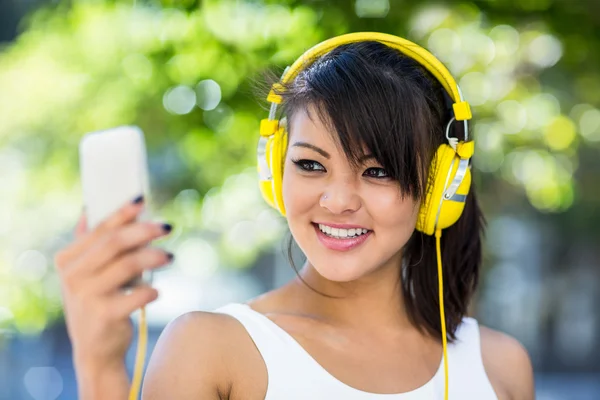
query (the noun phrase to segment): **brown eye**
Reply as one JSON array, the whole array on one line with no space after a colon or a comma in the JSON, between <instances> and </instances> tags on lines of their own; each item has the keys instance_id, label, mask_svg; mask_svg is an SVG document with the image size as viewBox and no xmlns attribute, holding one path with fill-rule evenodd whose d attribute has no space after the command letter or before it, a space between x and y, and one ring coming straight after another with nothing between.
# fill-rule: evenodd
<instances>
[{"instance_id":1,"label":"brown eye","mask_svg":"<svg viewBox=\"0 0 600 400\"><path fill-rule=\"evenodd\" d=\"M315 161L311 160L303 159L299 159L301 160L292 160L292 161L300 170L308 172L325 171L324 167L319 163Z\"/></svg>"},{"instance_id":2,"label":"brown eye","mask_svg":"<svg viewBox=\"0 0 600 400\"><path fill-rule=\"evenodd\" d=\"M365 172L364 174L369 177L378 178L388 178L389 176L386 171L382 168L368 168Z\"/></svg>"}]
</instances>

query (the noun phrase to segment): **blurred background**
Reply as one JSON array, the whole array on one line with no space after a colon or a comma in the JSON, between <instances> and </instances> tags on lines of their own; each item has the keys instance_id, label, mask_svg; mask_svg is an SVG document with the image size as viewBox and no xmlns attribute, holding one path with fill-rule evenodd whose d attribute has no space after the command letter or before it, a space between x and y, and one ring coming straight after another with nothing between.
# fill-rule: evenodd
<instances>
[{"instance_id":1,"label":"blurred background","mask_svg":"<svg viewBox=\"0 0 600 400\"><path fill-rule=\"evenodd\" d=\"M255 162L259 120L266 116L266 104L252 89L267 68L280 72L310 46L332 36L355 31L379 31L403 36L429 49L450 68L474 110L476 149L474 178L489 222L484 273L473 306L474 316L483 324L515 336L528 349L534 365L538 400L600 400L600 228L600 0L489 0L432 2L421 0L307 0L303 1L229 0L112 0L0 0L0 399L76 399L76 387L53 259L55 253L69 243L82 206L78 151L79 141L86 132L127 124L139 125L146 134L151 177L150 208L154 217L174 223L175 233L156 244L175 252L176 264L153 277L162 297L148 308L151 348L167 322L190 310L210 310L229 302L245 301L294 277L281 245L288 234L286 223L259 198ZM127 362L133 368L134 345Z\"/></svg>"}]
</instances>

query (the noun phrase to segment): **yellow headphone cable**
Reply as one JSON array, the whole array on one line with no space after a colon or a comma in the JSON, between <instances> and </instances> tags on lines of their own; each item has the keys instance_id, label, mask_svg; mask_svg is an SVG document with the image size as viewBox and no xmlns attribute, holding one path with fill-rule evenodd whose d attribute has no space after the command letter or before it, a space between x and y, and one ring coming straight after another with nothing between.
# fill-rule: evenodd
<instances>
[{"instance_id":1,"label":"yellow headphone cable","mask_svg":"<svg viewBox=\"0 0 600 400\"><path fill-rule=\"evenodd\" d=\"M147 326L145 305L143 306L140 311L138 327L138 339L135 364L133 377L129 395L129 400L137 400L140 393L144 365L147 346Z\"/></svg>"}]
</instances>

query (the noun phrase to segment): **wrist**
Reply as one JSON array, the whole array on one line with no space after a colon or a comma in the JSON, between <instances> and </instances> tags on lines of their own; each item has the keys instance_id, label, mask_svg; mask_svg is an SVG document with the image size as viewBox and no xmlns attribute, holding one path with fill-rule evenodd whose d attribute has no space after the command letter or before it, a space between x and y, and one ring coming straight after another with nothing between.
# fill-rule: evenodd
<instances>
[{"instance_id":1,"label":"wrist","mask_svg":"<svg viewBox=\"0 0 600 400\"><path fill-rule=\"evenodd\" d=\"M85 364L81 363L76 366L76 370L78 389L78 398L81 400L114 400L127 399L129 393L130 383L125 363L108 367L100 367L89 364Z\"/></svg>"}]
</instances>

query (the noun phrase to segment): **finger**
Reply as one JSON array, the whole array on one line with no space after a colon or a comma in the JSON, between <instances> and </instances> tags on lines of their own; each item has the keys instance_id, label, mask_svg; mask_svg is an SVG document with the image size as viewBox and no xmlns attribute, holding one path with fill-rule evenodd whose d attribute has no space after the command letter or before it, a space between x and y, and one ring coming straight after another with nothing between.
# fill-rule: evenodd
<instances>
[{"instance_id":1,"label":"finger","mask_svg":"<svg viewBox=\"0 0 600 400\"><path fill-rule=\"evenodd\" d=\"M74 247L77 246L76 244L81 242L83 236L87 234L87 216L85 213L85 207L83 207L82 212L78 221L73 231L73 234L75 239L73 243L67 247L62 249L55 254L54 259L54 263L55 267L59 272L65 269L66 266L75 255L76 253Z\"/></svg>"},{"instance_id":2,"label":"finger","mask_svg":"<svg viewBox=\"0 0 600 400\"><path fill-rule=\"evenodd\" d=\"M172 258L169 253L159 248L147 247L140 250L128 253L120 258L119 260L100 272L96 277L90 280L91 286L87 291L99 294L105 294L119 290L124 284L141 275L143 271L155 269L171 262Z\"/></svg>"},{"instance_id":3,"label":"finger","mask_svg":"<svg viewBox=\"0 0 600 400\"><path fill-rule=\"evenodd\" d=\"M126 292L120 292L110 297L108 306L115 318L120 319L127 317L133 312L158 298L158 291L154 288L148 285L143 284L134 287L134 288Z\"/></svg>"},{"instance_id":4,"label":"finger","mask_svg":"<svg viewBox=\"0 0 600 400\"><path fill-rule=\"evenodd\" d=\"M61 253L60 258L63 263L68 263L77 257L95 243L99 237L105 234L109 230L114 227L130 223L135 220L143 209L144 206L143 201L136 203L132 202L123 206L94 229L79 236L72 245L67 248Z\"/></svg>"},{"instance_id":5,"label":"finger","mask_svg":"<svg viewBox=\"0 0 600 400\"><path fill-rule=\"evenodd\" d=\"M125 226L115 231L109 232L102 238L91 248L72 263L66 270L67 271L76 269L78 272L72 271L81 277L93 275L110 266L120 257L125 254L148 245L151 241L170 232L170 229L165 230L165 226L170 227L170 225L161 224L152 222L137 222Z\"/></svg>"},{"instance_id":6,"label":"finger","mask_svg":"<svg viewBox=\"0 0 600 400\"><path fill-rule=\"evenodd\" d=\"M86 232L87 234L87 217L84 210L82 210L82 213L78 222L75 229L75 238L78 239L82 237Z\"/></svg>"},{"instance_id":7,"label":"finger","mask_svg":"<svg viewBox=\"0 0 600 400\"><path fill-rule=\"evenodd\" d=\"M100 233L112 230L116 228L126 224L137 218L144 205L144 201L143 197L139 197L124 205L118 210L102 222L97 228Z\"/></svg>"}]
</instances>

